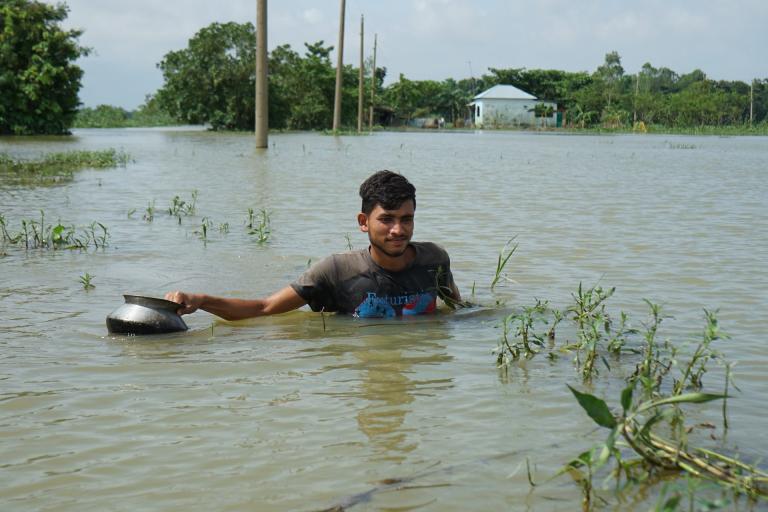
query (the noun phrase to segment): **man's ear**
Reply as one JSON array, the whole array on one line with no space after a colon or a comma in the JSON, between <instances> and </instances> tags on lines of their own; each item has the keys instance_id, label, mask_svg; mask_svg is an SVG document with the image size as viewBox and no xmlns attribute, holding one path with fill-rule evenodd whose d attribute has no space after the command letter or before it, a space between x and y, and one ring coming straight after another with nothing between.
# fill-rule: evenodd
<instances>
[{"instance_id":1,"label":"man's ear","mask_svg":"<svg viewBox=\"0 0 768 512\"><path fill-rule=\"evenodd\" d=\"M368 216L364 213L360 212L357 216L357 219L359 226L361 232L368 232Z\"/></svg>"}]
</instances>

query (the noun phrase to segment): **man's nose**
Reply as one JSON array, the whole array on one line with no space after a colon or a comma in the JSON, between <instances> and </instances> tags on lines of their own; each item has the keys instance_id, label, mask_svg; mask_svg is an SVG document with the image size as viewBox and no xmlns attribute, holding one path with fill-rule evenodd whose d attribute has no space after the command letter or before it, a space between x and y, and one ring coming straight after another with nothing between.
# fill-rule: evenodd
<instances>
[{"instance_id":1,"label":"man's nose","mask_svg":"<svg viewBox=\"0 0 768 512\"><path fill-rule=\"evenodd\" d=\"M403 233L404 231L402 223L399 221L395 221L392 225L391 229L391 233L399 235Z\"/></svg>"}]
</instances>

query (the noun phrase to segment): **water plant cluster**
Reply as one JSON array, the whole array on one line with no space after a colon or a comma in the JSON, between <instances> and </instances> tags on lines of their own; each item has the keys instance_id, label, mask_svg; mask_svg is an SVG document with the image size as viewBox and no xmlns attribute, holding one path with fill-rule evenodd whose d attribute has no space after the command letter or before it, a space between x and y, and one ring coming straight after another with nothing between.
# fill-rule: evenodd
<instances>
[{"instance_id":1,"label":"water plant cluster","mask_svg":"<svg viewBox=\"0 0 768 512\"><path fill-rule=\"evenodd\" d=\"M660 337L659 328L665 318L659 305L646 301L649 313L642 329L630 328L628 315L622 311L617 317L608 312L606 303L616 290L595 286L587 289L580 284L570 305L562 310L552 309L546 301L539 301L508 315L502 320L502 335L495 352L497 366L506 374L515 362L521 363L543 353L551 360L572 355L575 369L586 387L603 371L614 372L622 366L631 368L619 398L620 409L611 409L603 399L568 386L577 401L596 424L608 430L605 441L575 457L557 475L569 474L583 490L583 510L610 504L603 492L610 481L615 494L623 500L634 491L641 495L650 485L683 477L695 482L710 481L731 490L734 496L727 502L735 502L741 495L751 499L768 497L768 473L731 455L697 445L695 431L715 429L713 424L688 425L684 405L722 400L722 430L728 431L727 406L729 390L734 388L731 376L731 366L712 344L729 337L720 330L716 312L704 310L705 326L692 350L684 350L684 345ZM717 393L703 393L703 378L712 362L726 369L724 382ZM668 486L658 510L676 510L685 494L676 489L668 496ZM568 326L568 334L558 343L557 330ZM605 477L604 487L594 482L598 474ZM689 501L693 500L690 492L686 491Z\"/></svg>"},{"instance_id":2,"label":"water plant cluster","mask_svg":"<svg viewBox=\"0 0 768 512\"><path fill-rule=\"evenodd\" d=\"M126 165L130 159L127 153L110 148L102 151L73 151L48 153L38 158L28 159L13 157L6 153L0 153L0 175L3 179L22 184L49 184L72 179L75 171L85 169L100 169L117 167Z\"/></svg>"},{"instance_id":3,"label":"water plant cluster","mask_svg":"<svg viewBox=\"0 0 768 512\"><path fill-rule=\"evenodd\" d=\"M60 220L54 224L50 223L46 224L44 211L40 209L40 219L22 219L20 223L20 229L16 231L10 228L4 216L0 213L0 241L4 245L23 246L25 250L36 249L77 249L86 250L92 247L96 249L102 249L108 246L110 235L108 228L100 222L96 221L87 226L78 229L73 225L62 224Z\"/></svg>"},{"instance_id":4,"label":"water plant cluster","mask_svg":"<svg viewBox=\"0 0 768 512\"><path fill-rule=\"evenodd\" d=\"M248 208L246 218L244 222L246 233L253 238L260 244L265 244L270 240L271 232L271 213L265 208L256 209ZM169 207L165 210L168 215L176 218L180 226L184 217L194 217L197 213L197 202L199 195L198 190L193 190L189 199L184 199L179 195L175 195L170 201ZM225 235L230 232L230 222L226 221L217 225L209 216L201 216L199 227L192 232L206 244L209 240L209 233L217 228L219 233ZM156 200L151 200L147 205L142 217L145 222L153 222L157 213ZM136 212L135 208L129 211L127 215L130 219Z\"/></svg>"}]
</instances>

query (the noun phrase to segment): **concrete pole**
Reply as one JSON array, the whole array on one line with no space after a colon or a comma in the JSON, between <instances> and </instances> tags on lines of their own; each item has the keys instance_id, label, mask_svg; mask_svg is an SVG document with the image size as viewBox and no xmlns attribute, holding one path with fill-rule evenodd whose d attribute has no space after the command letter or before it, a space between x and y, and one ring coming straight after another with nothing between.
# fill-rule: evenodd
<instances>
[{"instance_id":1,"label":"concrete pole","mask_svg":"<svg viewBox=\"0 0 768 512\"><path fill-rule=\"evenodd\" d=\"M268 95L267 62L267 0L257 0L257 21L256 64L255 91L255 126L256 148L268 148Z\"/></svg>"},{"instance_id":2,"label":"concrete pole","mask_svg":"<svg viewBox=\"0 0 768 512\"><path fill-rule=\"evenodd\" d=\"M359 67L358 102L358 116L357 129L358 133L362 133L363 121L363 116L364 74L364 19L361 14L360 35L360 44Z\"/></svg>"},{"instance_id":3,"label":"concrete pole","mask_svg":"<svg viewBox=\"0 0 768 512\"><path fill-rule=\"evenodd\" d=\"M376 78L376 60L377 38L377 34L375 34L374 38L373 59L373 63L371 83L371 100L370 109L369 126L369 130L372 131L373 124L374 120L374 104L375 100Z\"/></svg>"},{"instance_id":4,"label":"concrete pole","mask_svg":"<svg viewBox=\"0 0 768 512\"><path fill-rule=\"evenodd\" d=\"M340 0L340 22L338 39L337 62L334 105L333 130L334 134L339 130L341 123L342 80L343 62L344 29L345 19L345 0Z\"/></svg>"}]
</instances>

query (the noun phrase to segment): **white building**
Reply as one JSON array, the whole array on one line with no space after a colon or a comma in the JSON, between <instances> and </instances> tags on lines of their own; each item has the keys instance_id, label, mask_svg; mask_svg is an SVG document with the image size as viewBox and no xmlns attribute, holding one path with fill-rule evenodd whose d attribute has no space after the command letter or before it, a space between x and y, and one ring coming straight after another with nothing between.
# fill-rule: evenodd
<instances>
[{"instance_id":1,"label":"white building","mask_svg":"<svg viewBox=\"0 0 768 512\"><path fill-rule=\"evenodd\" d=\"M557 104L553 102L540 100L528 93L510 85L497 85L475 96L469 105L471 122L478 128L487 127L537 126L557 126ZM536 115L535 109L538 103L551 108L550 115L543 118Z\"/></svg>"}]
</instances>

